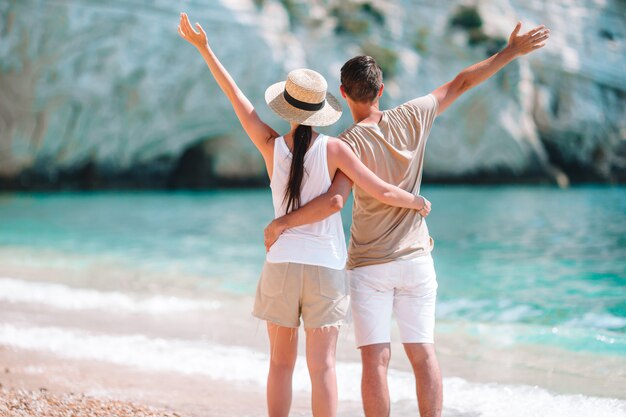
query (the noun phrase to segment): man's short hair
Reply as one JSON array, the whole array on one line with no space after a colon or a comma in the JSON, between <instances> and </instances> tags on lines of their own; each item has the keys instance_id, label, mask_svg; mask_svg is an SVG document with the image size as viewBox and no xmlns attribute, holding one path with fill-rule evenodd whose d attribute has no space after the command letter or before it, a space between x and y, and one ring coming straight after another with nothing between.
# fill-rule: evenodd
<instances>
[{"instance_id":1,"label":"man's short hair","mask_svg":"<svg viewBox=\"0 0 626 417\"><path fill-rule=\"evenodd\" d=\"M353 100L357 102L373 102L377 97L383 82L381 68L372 56L357 56L346 62L341 69L341 83L346 94Z\"/></svg>"}]
</instances>

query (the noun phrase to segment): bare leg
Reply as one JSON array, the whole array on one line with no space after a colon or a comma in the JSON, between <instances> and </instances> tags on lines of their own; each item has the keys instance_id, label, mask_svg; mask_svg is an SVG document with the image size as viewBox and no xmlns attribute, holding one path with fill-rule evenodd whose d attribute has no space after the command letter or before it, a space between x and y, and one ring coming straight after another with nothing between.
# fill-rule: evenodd
<instances>
[{"instance_id":1,"label":"bare leg","mask_svg":"<svg viewBox=\"0 0 626 417\"><path fill-rule=\"evenodd\" d=\"M416 389L418 400L418 405L421 417L440 417L442 410L442 386L441 375L438 362L433 344L409 343L405 343L404 347L414 372L416 380Z\"/></svg>"},{"instance_id":2,"label":"bare leg","mask_svg":"<svg viewBox=\"0 0 626 417\"><path fill-rule=\"evenodd\" d=\"M312 388L312 412L314 417L335 417L337 413L338 396L337 391L336 368L336 346L339 329L335 327L307 329L306 350L307 363L311 380Z\"/></svg>"},{"instance_id":3,"label":"bare leg","mask_svg":"<svg viewBox=\"0 0 626 417\"><path fill-rule=\"evenodd\" d=\"M297 355L298 329L290 328L281 326L268 322L267 324L270 343L270 367L267 382L267 401L269 417L288 417L292 399L292 377Z\"/></svg>"},{"instance_id":4,"label":"bare leg","mask_svg":"<svg viewBox=\"0 0 626 417\"><path fill-rule=\"evenodd\" d=\"M363 370L362 375L362 382L361 386L364 411L366 417L388 417L390 414L390 402L387 381L387 370L389 365L390 355L390 343L383 343L364 346L360 348L361 352Z\"/></svg>"}]
</instances>

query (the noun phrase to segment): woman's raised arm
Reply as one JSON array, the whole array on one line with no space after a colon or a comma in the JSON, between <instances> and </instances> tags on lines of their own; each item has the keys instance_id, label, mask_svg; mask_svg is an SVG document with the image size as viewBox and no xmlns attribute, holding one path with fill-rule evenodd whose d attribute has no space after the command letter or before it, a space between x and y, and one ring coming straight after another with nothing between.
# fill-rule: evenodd
<instances>
[{"instance_id":1,"label":"woman's raised arm","mask_svg":"<svg viewBox=\"0 0 626 417\"><path fill-rule=\"evenodd\" d=\"M186 13L181 13L180 24L179 22L178 31L181 37L196 47L202 55L212 74L218 84L231 103L240 122L247 134L266 160L266 164L273 159L273 142L271 139L280 136L260 119L252 104L239 88L236 83L218 59L209 46L206 34L198 22L195 24L197 31L192 27Z\"/></svg>"}]
</instances>

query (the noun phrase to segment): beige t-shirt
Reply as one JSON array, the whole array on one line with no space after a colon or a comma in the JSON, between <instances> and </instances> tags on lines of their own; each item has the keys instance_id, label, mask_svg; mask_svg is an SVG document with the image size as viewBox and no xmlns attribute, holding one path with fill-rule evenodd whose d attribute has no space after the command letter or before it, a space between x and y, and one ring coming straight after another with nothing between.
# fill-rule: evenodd
<instances>
[{"instance_id":1,"label":"beige t-shirt","mask_svg":"<svg viewBox=\"0 0 626 417\"><path fill-rule=\"evenodd\" d=\"M379 124L355 124L338 136L352 147L354 151L364 164L383 180L414 194L419 194L422 176L425 145L437 112L438 104L437 100L432 94L415 99L392 109L384 111ZM356 186L353 189L354 198L351 237L348 252L348 269L368 265L384 263L398 259L410 259L429 254L433 245L425 220L414 210L390 206L382 203Z\"/></svg>"}]
</instances>

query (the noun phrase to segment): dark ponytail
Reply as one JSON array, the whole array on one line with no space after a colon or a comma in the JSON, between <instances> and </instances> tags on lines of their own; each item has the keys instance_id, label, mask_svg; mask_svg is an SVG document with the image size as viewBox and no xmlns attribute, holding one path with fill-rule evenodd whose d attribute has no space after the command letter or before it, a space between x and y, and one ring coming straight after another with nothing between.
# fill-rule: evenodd
<instances>
[{"instance_id":1,"label":"dark ponytail","mask_svg":"<svg viewBox=\"0 0 626 417\"><path fill-rule=\"evenodd\" d=\"M293 144L292 159L289 178L285 193L284 201L286 201L286 213L299 208L301 204L300 196L301 192L301 186L304 175L304 157L311 143L312 135L312 130L311 126L299 125L295 130L293 136Z\"/></svg>"}]
</instances>

